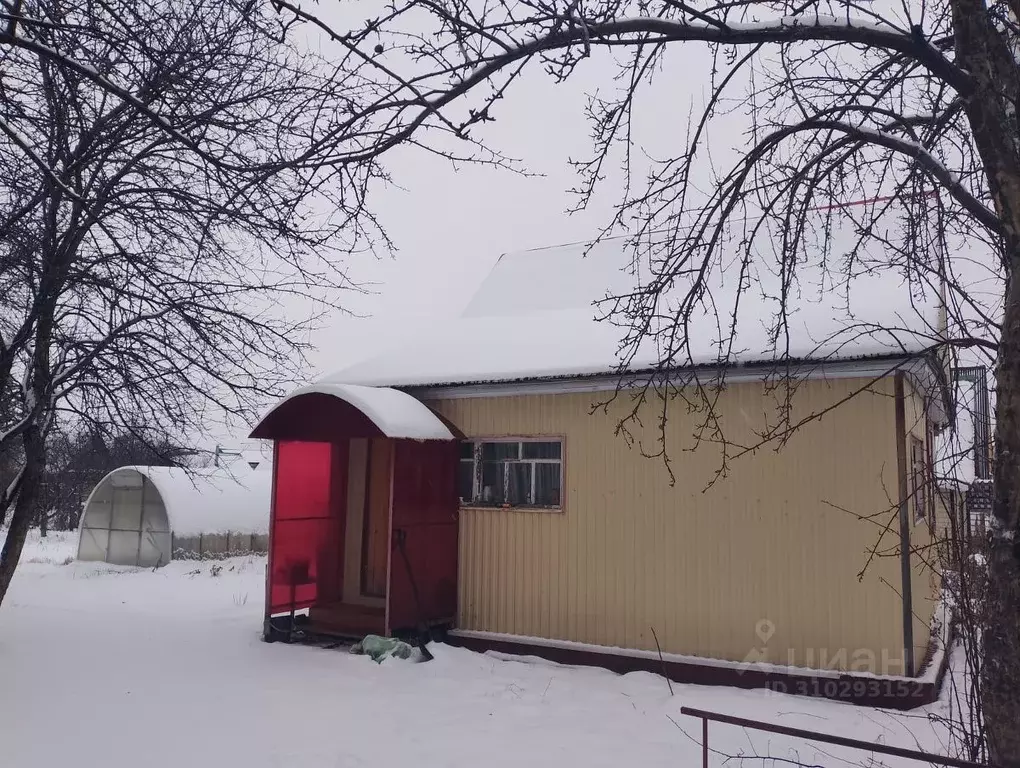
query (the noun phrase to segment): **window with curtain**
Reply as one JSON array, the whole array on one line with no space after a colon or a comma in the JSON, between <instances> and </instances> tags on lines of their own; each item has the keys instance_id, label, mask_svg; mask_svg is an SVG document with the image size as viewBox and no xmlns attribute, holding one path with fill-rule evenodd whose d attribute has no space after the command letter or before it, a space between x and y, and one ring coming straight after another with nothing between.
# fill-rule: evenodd
<instances>
[{"instance_id":1,"label":"window with curtain","mask_svg":"<svg viewBox=\"0 0 1020 768\"><path fill-rule=\"evenodd\" d=\"M459 476L460 499L464 505L512 508L560 508L562 504L562 443L561 439L537 438L468 441L461 444Z\"/></svg>"}]
</instances>

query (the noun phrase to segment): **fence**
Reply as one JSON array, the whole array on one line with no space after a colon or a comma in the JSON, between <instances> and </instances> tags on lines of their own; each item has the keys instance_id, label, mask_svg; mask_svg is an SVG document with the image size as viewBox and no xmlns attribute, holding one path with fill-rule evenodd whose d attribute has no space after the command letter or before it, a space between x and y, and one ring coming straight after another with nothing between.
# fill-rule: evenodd
<instances>
[{"instance_id":1,"label":"fence","mask_svg":"<svg viewBox=\"0 0 1020 768\"><path fill-rule=\"evenodd\" d=\"M268 550L268 534L258 534L218 533L190 536L172 535L172 551L174 559L216 559L249 554L265 554Z\"/></svg>"},{"instance_id":2,"label":"fence","mask_svg":"<svg viewBox=\"0 0 1020 768\"><path fill-rule=\"evenodd\" d=\"M777 725L688 707L681 707L681 714L702 719L702 744L703 768L709 768L709 722L712 721L755 730L862 750L870 753L894 756L954 768L990 768L986 764L898 747L885 745L803 729Z\"/></svg>"}]
</instances>

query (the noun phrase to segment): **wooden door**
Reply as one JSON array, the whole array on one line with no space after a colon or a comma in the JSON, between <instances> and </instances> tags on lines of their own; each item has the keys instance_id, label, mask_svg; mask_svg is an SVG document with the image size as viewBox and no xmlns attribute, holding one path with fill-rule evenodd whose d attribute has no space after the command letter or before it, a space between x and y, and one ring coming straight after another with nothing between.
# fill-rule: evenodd
<instances>
[{"instance_id":1,"label":"wooden door","mask_svg":"<svg viewBox=\"0 0 1020 768\"><path fill-rule=\"evenodd\" d=\"M361 578L362 594L367 596L384 597L386 592L389 544L389 521L391 497L391 479L393 442L384 438L370 440L367 467L366 492L366 503L363 527L362 569Z\"/></svg>"},{"instance_id":2,"label":"wooden door","mask_svg":"<svg viewBox=\"0 0 1020 768\"><path fill-rule=\"evenodd\" d=\"M455 618L457 606L458 528L459 503L457 485L457 472L459 464L458 443L451 441L424 441L400 440L395 443L392 512L393 539L390 560L390 578L388 599L388 631L412 629L424 624L449 623Z\"/></svg>"}]
</instances>

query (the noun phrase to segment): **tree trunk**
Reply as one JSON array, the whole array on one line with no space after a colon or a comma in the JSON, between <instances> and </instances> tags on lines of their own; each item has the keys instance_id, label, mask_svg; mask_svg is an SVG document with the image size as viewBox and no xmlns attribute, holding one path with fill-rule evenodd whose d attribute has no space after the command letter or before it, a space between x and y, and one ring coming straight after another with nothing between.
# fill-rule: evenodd
<instances>
[{"instance_id":1,"label":"tree trunk","mask_svg":"<svg viewBox=\"0 0 1020 768\"><path fill-rule=\"evenodd\" d=\"M991 762L1003 768L1020 768L1020 552L1017 539L1020 516L1020 154L1017 147L1018 126L1016 104L1020 96L1020 86L1011 42L1002 33L1002 24L991 17L987 5L979 0L952 0L957 65L963 67L973 78L974 90L964 97L964 105L995 208L1003 227L1003 254L1009 272L996 371L996 412L993 517L982 628L981 705Z\"/></svg>"},{"instance_id":2,"label":"tree trunk","mask_svg":"<svg viewBox=\"0 0 1020 768\"><path fill-rule=\"evenodd\" d=\"M1020 540L1017 535L1020 518L1020 253L1013 249L1012 274L1006 296L1003 329L999 350L996 378L997 383L993 515L988 570L989 578L983 635L982 705L991 762L1003 768L1020 768Z\"/></svg>"},{"instance_id":3,"label":"tree trunk","mask_svg":"<svg viewBox=\"0 0 1020 768\"><path fill-rule=\"evenodd\" d=\"M10 526L0 556L0 605L4 600L18 564L26 538L33 520L33 514L45 462L45 451L42 437L37 427L32 426L24 435L25 459L25 472L10 521Z\"/></svg>"}]
</instances>

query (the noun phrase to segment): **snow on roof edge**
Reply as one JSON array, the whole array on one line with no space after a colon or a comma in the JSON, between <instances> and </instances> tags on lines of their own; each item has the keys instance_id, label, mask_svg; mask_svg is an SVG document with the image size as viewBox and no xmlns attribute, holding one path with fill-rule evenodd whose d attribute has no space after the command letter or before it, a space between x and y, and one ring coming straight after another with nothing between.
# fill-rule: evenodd
<instances>
[{"instance_id":1,"label":"snow on roof edge","mask_svg":"<svg viewBox=\"0 0 1020 768\"><path fill-rule=\"evenodd\" d=\"M827 360L800 357L777 360L751 360L734 362L723 365L701 364L672 367L668 369L670 373L680 375L686 373L728 371L749 371L789 366L795 369L801 365L814 369L837 365L851 365L879 361L915 360L927 362L928 353L906 352L865 355ZM615 369L594 370L583 372L569 372L541 375L427 382L420 383L412 381L363 386L372 386L407 389L418 389L477 386L520 383L565 381L579 379L588 379L609 376L631 377L653 373L659 369L643 366L622 371ZM888 374L893 375L899 366L893 366Z\"/></svg>"},{"instance_id":2,"label":"snow on roof edge","mask_svg":"<svg viewBox=\"0 0 1020 768\"><path fill-rule=\"evenodd\" d=\"M432 440L455 440L454 436L446 424L427 406L401 390L383 385L348 384L343 382L320 379L316 382L296 389L272 405L257 422L253 432L276 410L289 401L308 394L327 394L346 402L361 412L387 437L397 439Z\"/></svg>"}]
</instances>

